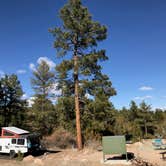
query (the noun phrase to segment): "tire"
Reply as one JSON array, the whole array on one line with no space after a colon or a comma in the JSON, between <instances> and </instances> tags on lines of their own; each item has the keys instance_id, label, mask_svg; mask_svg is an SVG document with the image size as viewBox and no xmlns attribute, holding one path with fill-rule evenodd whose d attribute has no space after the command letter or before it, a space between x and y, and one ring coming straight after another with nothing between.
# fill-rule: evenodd
<instances>
[{"instance_id":1,"label":"tire","mask_svg":"<svg viewBox=\"0 0 166 166\"><path fill-rule=\"evenodd\" d=\"M16 154L14 150L10 150L10 159L13 159L14 158Z\"/></svg>"}]
</instances>

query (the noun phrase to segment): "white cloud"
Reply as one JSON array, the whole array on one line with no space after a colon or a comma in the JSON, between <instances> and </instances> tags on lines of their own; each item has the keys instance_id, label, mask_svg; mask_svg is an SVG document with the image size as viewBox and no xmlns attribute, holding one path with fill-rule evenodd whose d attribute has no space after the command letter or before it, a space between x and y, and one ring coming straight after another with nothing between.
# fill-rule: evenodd
<instances>
[{"instance_id":1,"label":"white cloud","mask_svg":"<svg viewBox=\"0 0 166 166\"><path fill-rule=\"evenodd\" d=\"M32 106L34 103L35 97L30 97L27 99L28 105L28 107L32 107Z\"/></svg>"},{"instance_id":2,"label":"white cloud","mask_svg":"<svg viewBox=\"0 0 166 166\"><path fill-rule=\"evenodd\" d=\"M61 90L57 89L58 83L55 83L50 87L49 92L56 95L57 95L61 94Z\"/></svg>"},{"instance_id":3,"label":"white cloud","mask_svg":"<svg viewBox=\"0 0 166 166\"><path fill-rule=\"evenodd\" d=\"M94 97L88 93L86 93L85 96L87 99L93 99Z\"/></svg>"},{"instance_id":4,"label":"white cloud","mask_svg":"<svg viewBox=\"0 0 166 166\"><path fill-rule=\"evenodd\" d=\"M30 62L29 67L32 71L35 71L36 69L34 64L32 62L31 64Z\"/></svg>"},{"instance_id":5,"label":"white cloud","mask_svg":"<svg viewBox=\"0 0 166 166\"><path fill-rule=\"evenodd\" d=\"M0 78L4 77L5 73L1 70L0 71Z\"/></svg>"},{"instance_id":6,"label":"white cloud","mask_svg":"<svg viewBox=\"0 0 166 166\"><path fill-rule=\"evenodd\" d=\"M137 100L141 100L152 99L153 97L149 95L145 95L147 96L138 96L133 99Z\"/></svg>"},{"instance_id":7,"label":"white cloud","mask_svg":"<svg viewBox=\"0 0 166 166\"><path fill-rule=\"evenodd\" d=\"M53 69L56 65L52 60L47 57L39 57L37 61L38 65L39 64L43 61L44 61L49 65L50 69Z\"/></svg>"},{"instance_id":8,"label":"white cloud","mask_svg":"<svg viewBox=\"0 0 166 166\"><path fill-rule=\"evenodd\" d=\"M57 87L58 83L53 84L50 88L49 90L48 88L48 92L51 94L50 100L53 102L51 103L56 103L57 99L62 93L62 91L57 89ZM33 103L34 105L34 100L37 98L35 96L29 97L25 92L22 97L22 99L27 100L28 106L28 107L32 107Z\"/></svg>"},{"instance_id":9,"label":"white cloud","mask_svg":"<svg viewBox=\"0 0 166 166\"><path fill-rule=\"evenodd\" d=\"M62 90L57 88L58 84L59 83L54 83L48 90L48 91L51 95L51 100L54 104L57 100L58 96L60 96L62 94Z\"/></svg>"},{"instance_id":10,"label":"white cloud","mask_svg":"<svg viewBox=\"0 0 166 166\"><path fill-rule=\"evenodd\" d=\"M24 93L21 98L22 100L26 100L28 104L28 107L32 107L32 106L34 103L35 97L33 96L34 97L30 97L25 93Z\"/></svg>"},{"instance_id":11,"label":"white cloud","mask_svg":"<svg viewBox=\"0 0 166 166\"><path fill-rule=\"evenodd\" d=\"M25 74L26 72L26 70L20 69L16 71L18 72L16 73L21 74Z\"/></svg>"},{"instance_id":12,"label":"white cloud","mask_svg":"<svg viewBox=\"0 0 166 166\"><path fill-rule=\"evenodd\" d=\"M90 98L90 94L88 92L87 94L86 92L85 97L89 99Z\"/></svg>"},{"instance_id":13,"label":"white cloud","mask_svg":"<svg viewBox=\"0 0 166 166\"><path fill-rule=\"evenodd\" d=\"M40 64L41 64L42 61L45 61L49 66L51 70L55 68L56 64L50 59L47 57L40 57L37 59L37 63ZM35 71L36 71L36 68L34 63L30 63L29 66L30 70Z\"/></svg>"},{"instance_id":14,"label":"white cloud","mask_svg":"<svg viewBox=\"0 0 166 166\"><path fill-rule=\"evenodd\" d=\"M22 100L28 99L28 95L24 93L21 98L24 99Z\"/></svg>"},{"instance_id":15,"label":"white cloud","mask_svg":"<svg viewBox=\"0 0 166 166\"><path fill-rule=\"evenodd\" d=\"M157 107L157 108L162 110L166 110L166 106L162 106L164 107Z\"/></svg>"},{"instance_id":16,"label":"white cloud","mask_svg":"<svg viewBox=\"0 0 166 166\"><path fill-rule=\"evenodd\" d=\"M148 91L153 90L153 88L149 86L143 86L139 88L139 90L144 91Z\"/></svg>"}]
</instances>

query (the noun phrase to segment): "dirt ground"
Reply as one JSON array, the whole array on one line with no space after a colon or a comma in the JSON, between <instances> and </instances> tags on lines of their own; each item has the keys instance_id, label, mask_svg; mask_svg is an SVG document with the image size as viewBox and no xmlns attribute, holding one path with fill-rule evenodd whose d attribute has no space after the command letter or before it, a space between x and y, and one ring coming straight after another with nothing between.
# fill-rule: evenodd
<instances>
[{"instance_id":1,"label":"dirt ground","mask_svg":"<svg viewBox=\"0 0 166 166\"><path fill-rule=\"evenodd\" d=\"M49 152L37 157L30 156L24 157L23 161L11 160L0 159L0 166L97 166L110 165L108 164L103 164L102 162L102 158L103 156L102 151L100 151L88 148L86 148L83 150L78 152L76 149L72 149L62 150L58 151L57 149L53 149ZM145 141L139 142L132 144L128 144L127 147L127 151L133 153L135 157L140 158L153 164L157 166L166 166L166 161L162 160L160 154L161 150L154 150L152 144L152 140L147 140Z\"/></svg>"}]
</instances>

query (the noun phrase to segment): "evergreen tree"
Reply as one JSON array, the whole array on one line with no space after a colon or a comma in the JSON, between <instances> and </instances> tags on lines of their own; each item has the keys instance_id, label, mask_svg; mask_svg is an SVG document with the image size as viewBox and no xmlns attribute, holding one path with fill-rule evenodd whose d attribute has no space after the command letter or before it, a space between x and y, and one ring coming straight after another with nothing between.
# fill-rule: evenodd
<instances>
[{"instance_id":1,"label":"evergreen tree","mask_svg":"<svg viewBox=\"0 0 166 166\"><path fill-rule=\"evenodd\" d=\"M62 60L62 61L56 68L58 74L59 82L59 86L62 90L62 96L74 96L75 104L76 121L77 141L78 149L82 149L82 141L80 120L80 116L81 108L86 106L85 100L85 95L88 94L94 97L94 100L98 100L100 95L103 96L107 103L110 96L115 95L115 91L112 87L112 84L108 77L101 72L102 66L101 68L100 62L109 59L105 54L105 50L97 50L97 45L99 41L106 39L107 33L107 28L99 23L100 22L93 21L91 16L87 8L83 6L80 0L70 0L60 11L60 17L63 21L63 25L50 31L55 38L54 46L56 49L59 57L63 57L67 54L66 60ZM97 110L102 112L104 110Z\"/></svg>"},{"instance_id":2,"label":"evergreen tree","mask_svg":"<svg viewBox=\"0 0 166 166\"><path fill-rule=\"evenodd\" d=\"M117 135L122 135L127 134L131 127L128 115L129 111L125 108L121 108L123 109L116 112L116 119L114 127L114 134Z\"/></svg>"},{"instance_id":3,"label":"evergreen tree","mask_svg":"<svg viewBox=\"0 0 166 166\"><path fill-rule=\"evenodd\" d=\"M32 106L32 110L33 114L32 113L31 117L33 120L33 126L34 130L39 132L42 134L49 134L52 130L55 123L56 117L54 106L50 100L51 95L50 90L52 87L54 83L54 73L50 71L50 67L49 66L45 61L41 61L41 62L38 66L34 71L33 73L33 77L31 80L32 86L35 92L35 96L34 103Z\"/></svg>"},{"instance_id":4,"label":"evergreen tree","mask_svg":"<svg viewBox=\"0 0 166 166\"><path fill-rule=\"evenodd\" d=\"M142 136L142 132L140 124L140 110L136 103L134 102L136 101L132 101L130 102L129 115L129 119L128 119L130 123L130 129L131 127L130 133L131 133L134 140L137 140L141 138Z\"/></svg>"},{"instance_id":5,"label":"evergreen tree","mask_svg":"<svg viewBox=\"0 0 166 166\"><path fill-rule=\"evenodd\" d=\"M153 126L152 121L153 123L153 119L152 116L153 118L151 111L150 113L151 109L151 106L146 104L144 101L140 103L140 126L141 124L144 129L144 138L145 136L147 139L148 129L149 128Z\"/></svg>"},{"instance_id":6,"label":"evergreen tree","mask_svg":"<svg viewBox=\"0 0 166 166\"><path fill-rule=\"evenodd\" d=\"M37 96L43 97L45 100L45 98L49 98L50 96L50 89L52 88L54 81L55 76L53 72L50 71L50 68L46 61L42 60L40 64L38 65L37 70L36 68L33 72L34 77L31 80L32 87L34 90Z\"/></svg>"},{"instance_id":7,"label":"evergreen tree","mask_svg":"<svg viewBox=\"0 0 166 166\"><path fill-rule=\"evenodd\" d=\"M61 97L60 99L59 97L55 106L56 108L57 116L58 126L62 127L73 133L75 133L75 117L74 110L75 110L74 106L73 102L74 104L74 97Z\"/></svg>"},{"instance_id":8,"label":"evergreen tree","mask_svg":"<svg viewBox=\"0 0 166 166\"><path fill-rule=\"evenodd\" d=\"M166 135L166 130L165 125L166 127L166 120L165 122L166 118L166 115L164 111L165 110L160 109L156 109L154 113L153 114L154 123L155 127L155 131L156 135L161 135L165 137Z\"/></svg>"},{"instance_id":9,"label":"evergreen tree","mask_svg":"<svg viewBox=\"0 0 166 166\"><path fill-rule=\"evenodd\" d=\"M138 118L139 111L138 108L137 104L133 101L131 101L129 111L130 111L129 120L132 121L133 121Z\"/></svg>"},{"instance_id":10,"label":"evergreen tree","mask_svg":"<svg viewBox=\"0 0 166 166\"><path fill-rule=\"evenodd\" d=\"M84 105L80 102L83 107L81 110L82 120L82 125L84 137L86 140L91 139L100 139L102 135L108 135L113 133L113 128L115 121L115 110L112 104L105 96L101 94L93 100L84 100L86 104Z\"/></svg>"},{"instance_id":11,"label":"evergreen tree","mask_svg":"<svg viewBox=\"0 0 166 166\"><path fill-rule=\"evenodd\" d=\"M12 74L13 75L6 75L0 79L0 112L1 118L0 125L2 126L15 125L17 126L23 124L24 119L26 102L22 98L23 93L22 88L18 79L16 75Z\"/></svg>"},{"instance_id":12,"label":"evergreen tree","mask_svg":"<svg viewBox=\"0 0 166 166\"><path fill-rule=\"evenodd\" d=\"M29 117L31 121L32 129L33 131L38 132L42 135L46 135L51 134L51 133L53 129L56 125L56 114L54 106L51 101L46 98L44 100L41 96L37 96L34 101L34 104L33 104L31 109L32 113Z\"/></svg>"}]
</instances>

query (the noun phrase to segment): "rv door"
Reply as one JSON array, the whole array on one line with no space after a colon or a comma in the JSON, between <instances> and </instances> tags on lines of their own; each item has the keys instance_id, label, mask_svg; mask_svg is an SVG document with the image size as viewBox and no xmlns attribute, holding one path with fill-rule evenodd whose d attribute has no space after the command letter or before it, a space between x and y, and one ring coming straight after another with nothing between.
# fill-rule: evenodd
<instances>
[{"instance_id":1,"label":"rv door","mask_svg":"<svg viewBox=\"0 0 166 166\"><path fill-rule=\"evenodd\" d=\"M27 140L24 138L16 138L18 139L14 138L12 140L11 138L11 143L10 150L14 150L16 154L17 153L20 151L22 153L26 153L27 151Z\"/></svg>"}]
</instances>

